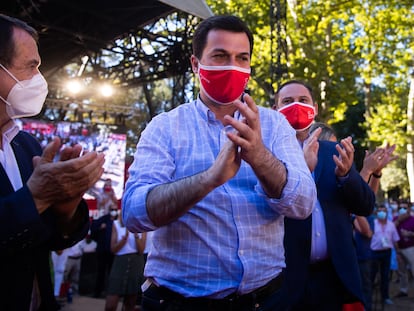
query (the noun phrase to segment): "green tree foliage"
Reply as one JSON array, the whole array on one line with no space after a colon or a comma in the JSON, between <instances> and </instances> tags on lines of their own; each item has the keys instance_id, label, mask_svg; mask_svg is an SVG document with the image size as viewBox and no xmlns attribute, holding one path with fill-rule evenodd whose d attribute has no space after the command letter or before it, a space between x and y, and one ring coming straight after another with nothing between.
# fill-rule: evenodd
<instances>
[{"instance_id":1,"label":"green tree foliage","mask_svg":"<svg viewBox=\"0 0 414 311\"><path fill-rule=\"evenodd\" d=\"M269 107L273 104L273 93L281 83L289 79L302 79L313 87L319 108L318 121L326 122L336 130L339 138L351 135L357 148L356 157L357 166L361 166L365 149L372 149L385 143L397 144L398 160L385 170L382 180L384 190L407 195L409 188L405 169L407 142L413 141L412 122L407 119L407 106L414 53L414 4L412 0L270 0L262 1L240 0L205 0L215 14L234 14L245 20L254 33L255 44L252 59L252 77L249 83L249 89L257 104ZM129 149L133 150L141 131L152 117L161 112L168 110L189 99L188 94L196 95L195 82L189 67L187 73L182 69L178 75L161 81L145 81L144 85L121 87L122 92L112 99L112 103L129 107L126 125L129 130ZM151 30L155 33L154 55L160 53L173 54L186 59L172 57L171 66L183 65L188 67L188 50L183 50L188 44L177 44L191 42L191 35L195 21L190 19L185 21L179 15L160 20ZM131 57L131 63L125 62L125 68L140 68L129 73L133 75L156 70L145 67L145 58L153 55ZM178 48L171 46L165 49L166 38L175 38ZM89 101L99 103L104 106L102 99L93 99ZM97 115L98 122L102 121L101 110ZM97 71L99 63L95 61L93 70ZM109 64L116 63L117 59L108 59ZM104 79L109 77L99 74L95 77ZM166 29L174 24L176 29ZM132 45L126 38L125 45ZM62 98L58 91L55 98ZM131 54L136 48L130 47Z\"/></svg>"},{"instance_id":2,"label":"green tree foliage","mask_svg":"<svg viewBox=\"0 0 414 311\"><path fill-rule=\"evenodd\" d=\"M337 131L338 137L352 136L357 147L356 159L359 167L361 166L365 149L372 149L387 142L397 144L397 154L401 157L384 173L383 182L387 189L401 187L400 195L406 195L408 187L406 176L400 176L405 170L405 157L407 141L413 134L407 132L407 106L410 72L412 68L413 51L414 5L413 1L379 0L334 0L326 1L319 0L303 1L295 0L277 1L211 0L207 2L215 14L236 14L247 22L255 34L255 47L252 63L254 72L249 86L258 104L268 105L272 88L276 89L279 83L289 79L299 79L307 81L314 89L319 108L319 121L328 123ZM279 82L270 80L270 64L277 62L274 46L285 55L279 59L288 71ZM275 33L276 29L273 25L277 23L270 13L271 4L280 3L281 16L285 18L279 33ZM281 42L274 41L281 37ZM269 82L274 84L269 89Z\"/></svg>"}]
</instances>

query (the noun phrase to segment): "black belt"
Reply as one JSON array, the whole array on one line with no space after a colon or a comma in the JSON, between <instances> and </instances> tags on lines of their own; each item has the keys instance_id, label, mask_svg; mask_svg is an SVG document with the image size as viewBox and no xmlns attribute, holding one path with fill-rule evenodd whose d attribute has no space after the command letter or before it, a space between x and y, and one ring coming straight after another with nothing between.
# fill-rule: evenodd
<instances>
[{"instance_id":1,"label":"black belt","mask_svg":"<svg viewBox=\"0 0 414 311\"><path fill-rule=\"evenodd\" d=\"M163 286L157 287L156 285L152 284L150 288L160 292L159 293L166 301L171 300L180 301L180 304L193 305L195 309L197 306L206 306L215 307L219 310L228 310L227 307L232 307L247 304L253 304L263 301L281 288L284 278L284 274L283 272L263 286L249 293L241 295L236 293L231 294L221 299L214 299L202 297L185 297Z\"/></svg>"},{"instance_id":2,"label":"black belt","mask_svg":"<svg viewBox=\"0 0 414 311\"><path fill-rule=\"evenodd\" d=\"M83 256L68 256L68 258L73 259L79 259Z\"/></svg>"}]
</instances>

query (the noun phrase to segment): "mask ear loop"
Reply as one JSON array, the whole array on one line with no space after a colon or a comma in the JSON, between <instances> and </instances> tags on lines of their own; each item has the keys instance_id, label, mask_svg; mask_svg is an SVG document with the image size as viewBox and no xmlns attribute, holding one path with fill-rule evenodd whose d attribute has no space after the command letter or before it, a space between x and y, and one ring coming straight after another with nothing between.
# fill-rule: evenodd
<instances>
[{"instance_id":1,"label":"mask ear loop","mask_svg":"<svg viewBox=\"0 0 414 311\"><path fill-rule=\"evenodd\" d=\"M9 106L11 106L11 104L5 99L0 95L0 99L4 102Z\"/></svg>"},{"instance_id":2,"label":"mask ear loop","mask_svg":"<svg viewBox=\"0 0 414 311\"><path fill-rule=\"evenodd\" d=\"M11 78L15 80L18 85L22 88L23 88L23 86L19 80L3 65L0 62L0 67L6 72L8 73ZM1 96L0 95L0 99L4 101L8 106L11 106L11 103L9 102Z\"/></svg>"},{"instance_id":3,"label":"mask ear loop","mask_svg":"<svg viewBox=\"0 0 414 311\"><path fill-rule=\"evenodd\" d=\"M0 63L0 67L8 73L11 78L15 80L17 84L21 87L23 87L20 81L8 70L5 66Z\"/></svg>"}]
</instances>

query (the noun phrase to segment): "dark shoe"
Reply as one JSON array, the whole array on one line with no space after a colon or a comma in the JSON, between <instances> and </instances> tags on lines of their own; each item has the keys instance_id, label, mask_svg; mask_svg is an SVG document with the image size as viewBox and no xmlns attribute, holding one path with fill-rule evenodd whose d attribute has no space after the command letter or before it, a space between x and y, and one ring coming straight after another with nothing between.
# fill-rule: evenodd
<instances>
[{"instance_id":1,"label":"dark shoe","mask_svg":"<svg viewBox=\"0 0 414 311\"><path fill-rule=\"evenodd\" d=\"M396 295L393 297L398 298L406 297L409 295L406 293L401 291Z\"/></svg>"}]
</instances>

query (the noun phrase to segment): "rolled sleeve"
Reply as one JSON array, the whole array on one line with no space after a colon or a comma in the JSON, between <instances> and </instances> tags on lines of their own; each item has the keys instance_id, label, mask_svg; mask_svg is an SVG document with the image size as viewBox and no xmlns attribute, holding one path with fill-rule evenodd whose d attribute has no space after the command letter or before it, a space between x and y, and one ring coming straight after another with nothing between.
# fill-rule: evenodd
<instances>
[{"instance_id":1,"label":"rolled sleeve","mask_svg":"<svg viewBox=\"0 0 414 311\"><path fill-rule=\"evenodd\" d=\"M148 215L146 207L146 200L149 192L155 187L172 181L172 177L175 171L175 164L169 148L169 137L164 133L169 133L169 123L164 113L154 118L141 135L134 158L134 161L129 169L129 176L123 197L122 217L127 228L132 232L144 232L158 229L152 222Z\"/></svg>"},{"instance_id":2,"label":"rolled sleeve","mask_svg":"<svg viewBox=\"0 0 414 311\"><path fill-rule=\"evenodd\" d=\"M123 204L122 215L123 221L128 230L132 232L142 232L155 230L157 228L152 222L148 215L146 207L146 198L148 194L155 186L153 185L146 185L137 189L133 186L126 191L123 198Z\"/></svg>"},{"instance_id":3,"label":"rolled sleeve","mask_svg":"<svg viewBox=\"0 0 414 311\"><path fill-rule=\"evenodd\" d=\"M296 133L283 116L279 113L275 111L274 117L270 120L262 120L262 122L271 122L274 124L272 132L265 134L270 136L273 135L274 139L270 145L270 149L277 158L284 163L287 171L287 179L280 198L278 199L266 197L269 206L280 214L291 218L304 219L308 217L312 212L316 201L317 196L316 187L314 181L304 158L302 149L296 138ZM262 189L259 191L262 195L266 195ZM273 134L278 132L278 135Z\"/></svg>"},{"instance_id":4,"label":"rolled sleeve","mask_svg":"<svg viewBox=\"0 0 414 311\"><path fill-rule=\"evenodd\" d=\"M315 185L311 175L303 174L297 171L291 171L287 170L287 182L284 187L281 198L278 199L274 198L269 198L261 187L257 185L256 190L261 196L265 197L269 206L280 214L291 218L300 219L305 219L311 214L315 205L317 194Z\"/></svg>"}]
</instances>

